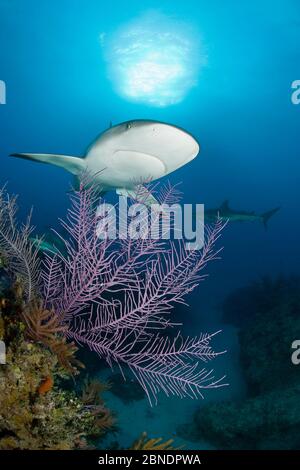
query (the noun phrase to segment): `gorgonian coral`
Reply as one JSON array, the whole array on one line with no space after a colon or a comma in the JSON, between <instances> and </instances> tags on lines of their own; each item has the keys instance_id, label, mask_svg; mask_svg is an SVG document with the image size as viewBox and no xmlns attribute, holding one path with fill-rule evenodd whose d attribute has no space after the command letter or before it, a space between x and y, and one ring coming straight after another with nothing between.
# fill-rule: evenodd
<instances>
[{"instance_id":1,"label":"gorgonian coral","mask_svg":"<svg viewBox=\"0 0 300 470\"><path fill-rule=\"evenodd\" d=\"M224 378L215 378L212 371L199 365L216 357L219 353L214 352L210 344L215 334L201 334L194 338L183 338L179 332L171 337L166 337L163 330L176 325L170 320L170 313L176 303L184 303L186 295L194 289L203 278L202 270L209 261L217 259L219 251L214 248L223 226L219 219L213 227L207 227L203 250L188 250L183 240L169 240L147 237L119 239L115 240L99 236L99 217L95 208L99 202L99 195L93 184L82 184L71 196L71 205L66 220L61 222L67 237L59 237L64 248L44 255L43 263L40 269L42 286L41 295L44 310L55 313L59 325L63 327L63 333L67 338L94 351L111 366L128 367L146 392L150 402L156 401L158 392L162 391L168 395L188 396L194 398L201 396L204 390L224 386ZM170 203L175 192L171 188L167 188L160 199L161 204ZM25 237L24 246L29 243L27 232L22 232L19 237ZM35 251L31 271L36 272ZM144 227L149 222L145 218ZM5 252L0 244L0 251ZM161 217L158 211L156 217Z\"/></svg>"},{"instance_id":2,"label":"gorgonian coral","mask_svg":"<svg viewBox=\"0 0 300 470\"><path fill-rule=\"evenodd\" d=\"M40 274L38 252L38 246L35 247L30 241L30 236L33 230L31 223L31 213L24 225L18 226L16 219L17 206L16 201L16 197L10 197L4 187L0 191L0 256L8 270L15 275L17 274L19 279L22 283L26 300L30 301L37 292L39 287L39 276Z\"/></svg>"}]
</instances>

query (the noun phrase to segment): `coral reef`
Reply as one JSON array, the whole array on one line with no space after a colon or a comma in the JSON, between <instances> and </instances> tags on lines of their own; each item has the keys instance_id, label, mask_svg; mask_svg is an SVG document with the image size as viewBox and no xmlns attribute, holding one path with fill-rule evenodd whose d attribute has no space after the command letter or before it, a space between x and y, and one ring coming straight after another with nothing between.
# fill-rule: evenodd
<instances>
[{"instance_id":1,"label":"coral reef","mask_svg":"<svg viewBox=\"0 0 300 470\"><path fill-rule=\"evenodd\" d=\"M269 276L265 276L258 280L250 283L249 285L234 290L224 301L222 306L223 312L223 322L232 324L240 328L252 322L254 316L258 313L272 310L274 308L284 308L289 302L300 303L300 279L296 276L292 276L287 279L281 275L273 279Z\"/></svg>"},{"instance_id":2,"label":"coral reef","mask_svg":"<svg viewBox=\"0 0 300 470\"><path fill-rule=\"evenodd\" d=\"M64 249L52 253L46 251L41 258L37 244L31 241L32 229L29 218L26 224L19 226L16 219L16 200L8 196L5 190L0 191L0 251L6 267L14 279L20 302L20 313L27 329L28 337L44 344L58 356L64 366L75 371L81 365L73 361L75 344L84 345L95 352L111 366L116 363L119 368L126 366L142 387L150 402L156 402L158 392L184 397L203 397L204 390L225 386L224 377L216 378L211 369L200 366L214 359L220 354L213 351L211 343L216 334L201 334L194 338L183 338L179 332L170 338L160 333L167 328L174 326L169 317L174 305L184 303L186 295L193 290L204 277L201 272L209 261L217 259L219 251L214 248L224 226L219 219L212 227L207 227L203 250L188 250L183 240L169 241L143 236L148 224L148 213L140 223L141 236L137 238L120 238L116 241L101 235L102 231L96 207L99 202L99 195L90 178L84 176L77 191L71 195L71 206L66 221L61 223L67 237L59 237ZM160 200L161 204L173 203L175 193L171 188L166 188ZM155 215L159 222L160 213Z\"/></svg>"},{"instance_id":3,"label":"coral reef","mask_svg":"<svg viewBox=\"0 0 300 470\"><path fill-rule=\"evenodd\" d=\"M7 351L6 364L0 366L0 450L19 449L25 450L52 449L71 449L86 448L90 445L87 441L98 437L111 428L113 424L113 419L104 405L99 393L104 388L94 386L94 392L87 401L88 391L79 396L63 387L71 372L62 366L57 356L40 342L34 341L28 337L26 325L19 314L20 306L15 302L13 290L0 311L0 339L5 341Z\"/></svg>"},{"instance_id":4,"label":"coral reef","mask_svg":"<svg viewBox=\"0 0 300 470\"><path fill-rule=\"evenodd\" d=\"M295 277L287 278L282 277L274 280L267 278L250 286L254 311L239 334L241 367L247 387L247 395L244 400L233 402L224 402L207 405L198 410L194 416L193 433L199 439L204 438L219 448L242 449L299 449L300 441L298 430L300 425L300 409L299 398L300 386L299 369L291 363L291 345L293 340L300 337L300 278ZM240 296L241 290L236 295Z\"/></svg>"},{"instance_id":5,"label":"coral reef","mask_svg":"<svg viewBox=\"0 0 300 470\"><path fill-rule=\"evenodd\" d=\"M116 420L110 410L106 408L104 401L102 398L103 393L110 389L110 382L101 382L96 379L90 379L87 376L83 384L82 389L81 400L86 408L90 409L91 413L94 417L94 423L96 432L93 437L96 437L110 430L110 431L115 430L116 426Z\"/></svg>"},{"instance_id":6,"label":"coral reef","mask_svg":"<svg viewBox=\"0 0 300 470\"><path fill-rule=\"evenodd\" d=\"M299 430L300 420L300 411L299 400L300 384L294 386L278 388L272 392L262 394L252 398L248 398L240 402L224 402L211 404L205 406L195 414L193 426L198 439L201 437L214 444L217 448L228 449L299 449L300 443Z\"/></svg>"}]
</instances>

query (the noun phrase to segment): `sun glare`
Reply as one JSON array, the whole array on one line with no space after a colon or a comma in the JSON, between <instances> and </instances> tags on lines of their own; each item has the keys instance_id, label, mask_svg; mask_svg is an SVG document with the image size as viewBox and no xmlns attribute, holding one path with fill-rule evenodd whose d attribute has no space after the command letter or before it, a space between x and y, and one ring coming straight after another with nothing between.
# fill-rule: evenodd
<instances>
[{"instance_id":1,"label":"sun glare","mask_svg":"<svg viewBox=\"0 0 300 470\"><path fill-rule=\"evenodd\" d=\"M199 38L196 32L188 24L175 20L156 12L150 12L125 25L111 37L101 36L108 68L108 73L116 91L122 96L133 101L161 107L178 103L183 99L192 87L196 85L200 66L204 63L205 57L201 50Z\"/></svg>"}]
</instances>

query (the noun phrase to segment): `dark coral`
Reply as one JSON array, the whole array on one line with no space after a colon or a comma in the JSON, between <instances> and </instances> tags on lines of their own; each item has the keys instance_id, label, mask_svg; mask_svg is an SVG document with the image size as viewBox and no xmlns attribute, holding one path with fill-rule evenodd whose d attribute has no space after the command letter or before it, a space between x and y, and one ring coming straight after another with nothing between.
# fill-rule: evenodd
<instances>
[{"instance_id":1,"label":"dark coral","mask_svg":"<svg viewBox=\"0 0 300 470\"><path fill-rule=\"evenodd\" d=\"M194 416L193 430L194 438L207 440L218 448L227 449L300 449L300 440L298 431L300 424L300 404L299 400L300 384L300 369L291 362L291 345L294 340L300 338L300 278L294 277L286 278L282 277L273 280L266 278L247 289L238 291L233 295L227 305L232 305L233 299L240 299L241 293L247 292L251 302L251 312L239 333L240 351L240 362L247 388L247 394L244 400L209 404L199 409ZM244 302L237 301L235 314ZM234 324L237 319L234 314Z\"/></svg>"},{"instance_id":2,"label":"dark coral","mask_svg":"<svg viewBox=\"0 0 300 470\"><path fill-rule=\"evenodd\" d=\"M276 308L283 308L291 303L298 305L300 304L300 278L297 276L291 276L287 279L284 275L280 275L274 279L269 276L265 276L258 280L250 283L249 285L238 288L231 293L224 301L222 306L223 314L223 322L232 324L238 327L244 327L253 321L254 316L260 313L268 312Z\"/></svg>"}]
</instances>

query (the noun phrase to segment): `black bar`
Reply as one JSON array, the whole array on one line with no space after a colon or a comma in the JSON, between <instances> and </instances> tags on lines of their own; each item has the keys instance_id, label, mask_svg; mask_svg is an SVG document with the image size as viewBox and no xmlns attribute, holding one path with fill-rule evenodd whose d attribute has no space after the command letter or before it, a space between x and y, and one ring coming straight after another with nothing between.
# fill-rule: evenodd
<instances>
[{"instance_id":1,"label":"black bar","mask_svg":"<svg viewBox=\"0 0 300 470\"><path fill-rule=\"evenodd\" d=\"M260 464L267 465L274 463L278 465L291 464L299 465L300 459L300 451L259 451L255 450L245 451L215 451L211 450L187 451L183 450L173 451L132 451L128 450L122 451L108 451L87 450L85 451L2 451L0 457L4 469L6 464L21 464L22 467L28 464L32 465L36 464L49 466L57 464L55 463L70 465L74 468L79 465L82 469L95 467L96 468L111 467L128 468L133 469L141 466L168 465L184 465L187 467L192 466L208 465L212 464L217 465L229 465L239 464L243 466Z\"/></svg>"}]
</instances>

